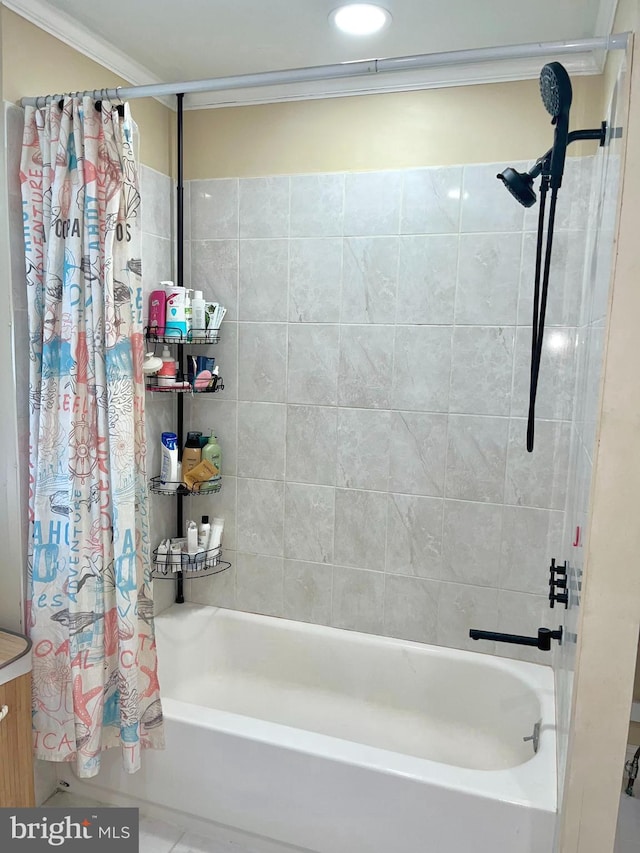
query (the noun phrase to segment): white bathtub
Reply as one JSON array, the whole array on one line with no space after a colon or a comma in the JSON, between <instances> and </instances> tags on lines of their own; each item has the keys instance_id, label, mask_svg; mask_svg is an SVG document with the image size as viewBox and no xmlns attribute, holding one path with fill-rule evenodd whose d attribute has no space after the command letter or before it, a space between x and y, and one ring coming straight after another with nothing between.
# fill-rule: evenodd
<instances>
[{"instance_id":1,"label":"white bathtub","mask_svg":"<svg viewBox=\"0 0 640 853\"><path fill-rule=\"evenodd\" d=\"M174 606L156 619L167 750L145 754L143 769L132 777L123 773L114 750L103 759L103 770L93 782L81 784L66 772L74 790L115 792L285 844L322 853L551 853L556 803L553 676L550 668L471 653L210 607L186 604ZM538 753L525 740L540 719L542 723Z\"/></svg>"}]
</instances>

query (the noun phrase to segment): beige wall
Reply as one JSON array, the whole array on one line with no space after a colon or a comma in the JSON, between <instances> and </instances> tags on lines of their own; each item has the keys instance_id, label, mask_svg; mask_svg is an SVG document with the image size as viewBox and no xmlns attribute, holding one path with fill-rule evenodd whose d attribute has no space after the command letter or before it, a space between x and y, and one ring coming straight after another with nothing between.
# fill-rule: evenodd
<instances>
[{"instance_id":1,"label":"beige wall","mask_svg":"<svg viewBox=\"0 0 640 853\"><path fill-rule=\"evenodd\" d=\"M613 27L613 33L619 33L637 30L640 23L640 10L638 0L619 0ZM604 94L605 102L607 104L613 90L621 63L624 59L624 54L618 50L609 54L605 65L604 78ZM638 647L634 691L634 701L640 702L640 643ZM629 744L640 745L640 723L630 723L628 740Z\"/></svg>"},{"instance_id":2,"label":"beige wall","mask_svg":"<svg viewBox=\"0 0 640 853\"><path fill-rule=\"evenodd\" d=\"M126 81L6 8L2 6L2 90L4 100L16 102L22 97L130 84ZM140 162L166 174L173 174L172 163L175 113L154 99L146 98L131 102L131 109L140 131Z\"/></svg>"},{"instance_id":3,"label":"beige wall","mask_svg":"<svg viewBox=\"0 0 640 853\"><path fill-rule=\"evenodd\" d=\"M535 159L551 146L553 137L549 117L541 103L537 80L440 89L192 111L185 113L185 179L196 179L353 170L370 170L421 166ZM572 127L598 127L602 118L602 77L575 77ZM595 152L592 142L584 147L572 146L571 154Z\"/></svg>"}]
</instances>

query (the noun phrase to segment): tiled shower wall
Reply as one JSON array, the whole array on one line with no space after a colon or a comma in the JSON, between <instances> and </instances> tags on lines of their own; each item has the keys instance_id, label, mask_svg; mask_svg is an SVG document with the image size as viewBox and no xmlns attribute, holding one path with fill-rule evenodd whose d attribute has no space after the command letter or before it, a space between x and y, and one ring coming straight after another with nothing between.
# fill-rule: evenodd
<instances>
[{"instance_id":1,"label":"tiled shower wall","mask_svg":"<svg viewBox=\"0 0 640 853\"><path fill-rule=\"evenodd\" d=\"M547 566L561 540L574 387L574 352L579 312L592 158L570 159L558 217L554 276L539 394L536 451L530 456L524 448L536 210L525 212L495 179L503 164L404 170L194 181L187 185L187 282L228 306L221 345L211 348L226 382L224 392L189 402L189 429L215 428L223 451L223 490L218 496L193 499L187 513L225 516L224 544L233 569L221 575L186 582L188 600L416 640L546 660L538 651L468 641L468 627L527 633L547 623Z\"/></svg>"}]
</instances>

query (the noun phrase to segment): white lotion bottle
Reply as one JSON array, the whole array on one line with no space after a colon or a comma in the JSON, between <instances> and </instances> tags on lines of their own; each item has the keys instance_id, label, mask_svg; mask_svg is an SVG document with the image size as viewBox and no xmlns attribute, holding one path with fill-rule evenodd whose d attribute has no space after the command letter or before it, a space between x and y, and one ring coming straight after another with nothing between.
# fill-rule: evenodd
<instances>
[{"instance_id":1,"label":"white lotion bottle","mask_svg":"<svg viewBox=\"0 0 640 853\"><path fill-rule=\"evenodd\" d=\"M178 461L177 434L170 432L163 432L161 439L161 472L160 476L162 487L168 491L176 491L179 482L178 471Z\"/></svg>"},{"instance_id":2,"label":"white lotion bottle","mask_svg":"<svg viewBox=\"0 0 640 853\"><path fill-rule=\"evenodd\" d=\"M206 302L203 297L202 291L198 290L194 290L194 295L191 301L192 317L192 325L191 327L194 332L196 337L204 337L206 333Z\"/></svg>"},{"instance_id":3,"label":"white lotion bottle","mask_svg":"<svg viewBox=\"0 0 640 853\"><path fill-rule=\"evenodd\" d=\"M214 517L207 549L208 553L207 565L212 566L218 562L221 554L221 548L222 536L224 528L224 519L220 517Z\"/></svg>"},{"instance_id":4,"label":"white lotion bottle","mask_svg":"<svg viewBox=\"0 0 640 853\"><path fill-rule=\"evenodd\" d=\"M209 515L204 515L198 530L198 547L204 550L207 549L210 537L211 526L209 522Z\"/></svg>"}]
</instances>

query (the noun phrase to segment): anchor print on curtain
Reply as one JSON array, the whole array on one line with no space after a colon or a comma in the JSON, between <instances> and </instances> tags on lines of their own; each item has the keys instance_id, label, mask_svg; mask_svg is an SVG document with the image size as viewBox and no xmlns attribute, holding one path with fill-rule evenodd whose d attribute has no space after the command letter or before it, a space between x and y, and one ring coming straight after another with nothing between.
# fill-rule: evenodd
<instances>
[{"instance_id":1,"label":"anchor print on curtain","mask_svg":"<svg viewBox=\"0 0 640 853\"><path fill-rule=\"evenodd\" d=\"M98 774L102 750L120 745L125 769L132 773L140 767L142 747L164 747L151 593L148 500L146 488L140 236L140 203L134 147L136 129L126 105L124 117L105 100L98 111L92 99L70 99L41 108L26 107L21 172L27 279L30 370L29 596L26 619L33 644L33 722L35 754L39 759L75 762L80 777Z\"/></svg>"}]
</instances>

